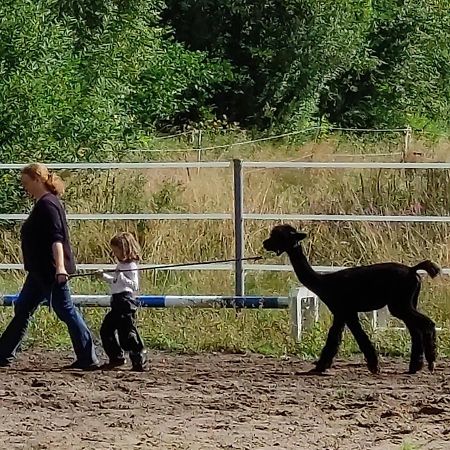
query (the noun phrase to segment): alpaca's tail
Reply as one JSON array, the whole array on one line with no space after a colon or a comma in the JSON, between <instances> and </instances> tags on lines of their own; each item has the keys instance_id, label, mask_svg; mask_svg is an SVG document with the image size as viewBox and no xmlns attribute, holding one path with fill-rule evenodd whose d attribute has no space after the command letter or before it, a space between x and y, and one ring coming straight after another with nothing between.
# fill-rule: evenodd
<instances>
[{"instance_id":1,"label":"alpaca's tail","mask_svg":"<svg viewBox=\"0 0 450 450\"><path fill-rule=\"evenodd\" d=\"M435 278L440 272L440 267L436 265L436 264L429 260L425 260L413 267L412 268L413 271L416 272L419 270L424 270L428 273L431 278Z\"/></svg>"}]
</instances>

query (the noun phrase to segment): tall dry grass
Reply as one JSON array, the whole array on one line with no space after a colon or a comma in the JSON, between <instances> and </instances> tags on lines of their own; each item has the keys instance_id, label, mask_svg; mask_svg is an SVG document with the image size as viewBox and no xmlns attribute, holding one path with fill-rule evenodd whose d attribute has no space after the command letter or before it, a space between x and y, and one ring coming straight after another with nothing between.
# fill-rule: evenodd
<instances>
[{"instance_id":1,"label":"tall dry grass","mask_svg":"<svg viewBox=\"0 0 450 450\"><path fill-rule=\"evenodd\" d=\"M245 171L245 208L247 212L270 213L448 215L450 208L450 171L374 170L257 170ZM232 172L227 169L169 169L156 171L64 172L69 186L65 200L69 212L151 213L156 212L232 212ZM165 310L161 311L140 311L140 323L149 346L199 351L207 349L248 350L279 354L294 352L312 356L323 343L322 323L298 348L289 336L287 311L248 311L237 317L231 311ZM443 267L449 267L450 225L443 223L417 223L293 222L309 234L304 247L313 265L347 266L392 260L412 264L429 257ZM143 261L147 263L174 263L234 257L232 221L167 221L87 222L71 224L72 240L79 263L111 263L108 241L117 230L129 230L137 235L143 250ZM349 140L341 138L301 145L261 145L223 150L208 158L227 159L238 157L254 160L368 160L392 160L400 159L402 142ZM153 294L233 294L233 273L217 270L195 271L142 273L142 292ZM252 272L246 275L247 293L284 295L298 282L292 273ZM420 304L443 326L447 326L450 318L448 282L444 279L425 283ZM412 141L407 159L445 160L450 156L448 144ZM262 242L275 221L246 221L246 255L260 254ZM31 334L33 341L51 329L52 343L68 344L63 326L42 310ZM2 262L20 262L18 228L1 232L0 255ZM107 288L96 280L78 279L71 284L76 293L104 293ZM379 346L387 351L403 351L408 345L407 337L379 336ZM22 274L2 274L0 281L3 291L14 291L20 287ZM104 311L90 310L85 313L96 331ZM289 263L286 259L266 255L265 263ZM442 333L443 349L448 348L447 333ZM348 351L355 348L351 340L345 344ZM178 159L193 158L186 154L176 154ZM3 311L3 323L11 313Z\"/></svg>"}]
</instances>

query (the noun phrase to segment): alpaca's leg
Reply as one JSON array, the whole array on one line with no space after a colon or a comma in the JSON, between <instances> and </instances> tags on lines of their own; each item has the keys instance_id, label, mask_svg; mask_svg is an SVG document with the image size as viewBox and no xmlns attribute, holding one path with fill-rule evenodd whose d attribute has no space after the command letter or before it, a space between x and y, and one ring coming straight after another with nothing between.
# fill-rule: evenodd
<instances>
[{"instance_id":1,"label":"alpaca's leg","mask_svg":"<svg viewBox=\"0 0 450 450\"><path fill-rule=\"evenodd\" d=\"M380 371L378 357L376 350L365 331L363 329L360 322L357 313L350 318L346 322L346 323L356 340L360 349L363 353L366 359L367 365L370 372L377 374Z\"/></svg>"},{"instance_id":2,"label":"alpaca's leg","mask_svg":"<svg viewBox=\"0 0 450 450\"><path fill-rule=\"evenodd\" d=\"M333 323L329 330L326 342L319 359L316 364L316 368L311 371L314 372L323 372L327 369L331 367L333 359L336 355L340 344L342 339L342 336L345 325L345 321L343 318L334 316Z\"/></svg>"},{"instance_id":3,"label":"alpaca's leg","mask_svg":"<svg viewBox=\"0 0 450 450\"><path fill-rule=\"evenodd\" d=\"M428 367L431 373L434 370L437 350L436 333L435 323L431 319L425 315L413 309L412 315L417 328L421 329L423 338L423 342L425 357L428 363Z\"/></svg>"},{"instance_id":4,"label":"alpaca's leg","mask_svg":"<svg viewBox=\"0 0 450 450\"><path fill-rule=\"evenodd\" d=\"M424 346L424 336L422 331L420 327L414 326L413 322L411 327L406 324L410 332L412 345L411 346L411 357L409 371L411 374L415 373L423 368ZM421 285L419 281L417 287L412 297L411 301L413 309L417 311L419 294L420 294Z\"/></svg>"},{"instance_id":5,"label":"alpaca's leg","mask_svg":"<svg viewBox=\"0 0 450 450\"><path fill-rule=\"evenodd\" d=\"M404 322L410 334L411 340L411 350L409 368L408 373L413 374L419 371L423 368L424 342L424 337L422 331L422 327L418 325L412 314L411 310L409 310L405 313L404 311L400 312L395 310L395 307L388 306L392 314ZM417 301L413 302L413 306L417 305Z\"/></svg>"},{"instance_id":6,"label":"alpaca's leg","mask_svg":"<svg viewBox=\"0 0 450 450\"><path fill-rule=\"evenodd\" d=\"M416 309L420 290L419 285L411 298L407 298L404 302L398 302L388 305L391 314L404 322L408 330L411 337L411 354L409 366L409 373L413 374L420 370L423 366L423 353L427 359L429 371L433 371L436 358L436 330L434 322ZM404 307L401 305L407 305Z\"/></svg>"},{"instance_id":7,"label":"alpaca's leg","mask_svg":"<svg viewBox=\"0 0 450 450\"><path fill-rule=\"evenodd\" d=\"M408 372L411 374L414 374L419 371L423 368L424 360L423 356L424 354L424 341L422 333L420 329L416 325L411 323L408 320L404 322L407 327L410 334L411 340L411 351L409 368Z\"/></svg>"},{"instance_id":8,"label":"alpaca's leg","mask_svg":"<svg viewBox=\"0 0 450 450\"><path fill-rule=\"evenodd\" d=\"M392 314L396 317L404 322L409 332L411 340L411 347L409 368L408 373L413 374L419 371L423 368L424 342L423 336L421 328L417 324L415 320L411 319L411 317L407 315L406 318L403 314L400 318L400 316L396 314Z\"/></svg>"},{"instance_id":9,"label":"alpaca's leg","mask_svg":"<svg viewBox=\"0 0 450 450\"><path fill-rule=\"evenodd\" d=\"M414 373L421 368L424 351L428 364L429 371L433 371L436 359L436 348L437 350L435 323L429 318L415 309L413 301L413 306L408 305L406 309L399 309L397 305L389 305L389 309L394 316L404 321L410 332L412 344L411 349L410 373Z\"/></svg>"}]
</instances>

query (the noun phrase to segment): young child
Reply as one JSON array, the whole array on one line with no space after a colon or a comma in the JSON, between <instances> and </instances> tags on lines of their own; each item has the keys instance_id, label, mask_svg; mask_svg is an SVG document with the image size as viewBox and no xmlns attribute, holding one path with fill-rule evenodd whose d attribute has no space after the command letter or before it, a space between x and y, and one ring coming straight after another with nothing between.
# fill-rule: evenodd
<instances>
[{"instance_id":1,"label":"young child","mask_svg":"<svg viewBox=\"0 0 450 450\"><path fill-rule=\"evenodd\" d=\"M131 233L122 232L115 235L110 242L112 251L118 262L114 273L105 273L101 270L100 275L111 286L111 309L104 318L100 331L103 347L109 359L109 363L105 364L102 368L111 369L124 365L126 361L124 352L128 352L132 365L132 371L145 371L146 361L144 347L136 327L135 318L138 305L136 294L139 288L139 280L137 262L140 258L140 251L139 244Z\"/></svg>"}]
</instances>

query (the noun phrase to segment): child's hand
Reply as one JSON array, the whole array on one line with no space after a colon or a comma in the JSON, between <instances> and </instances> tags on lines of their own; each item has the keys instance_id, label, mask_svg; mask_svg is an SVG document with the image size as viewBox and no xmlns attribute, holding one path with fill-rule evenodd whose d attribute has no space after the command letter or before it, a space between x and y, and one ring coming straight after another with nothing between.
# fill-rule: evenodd
<instances>
[{"instance_id":1,"label":"child's hand","mask_svg":"<svg viewBox=\"0 0 450 450\"><path fill-rule=\"evenodd\" d=\"M104 270L100 269L94 272L94 274L96 278L103 279Z\"/></svg>"}]
</instances>

